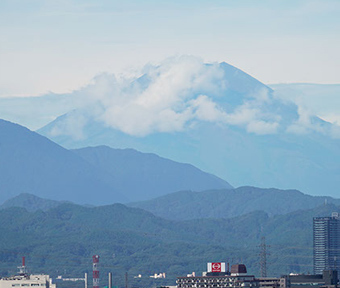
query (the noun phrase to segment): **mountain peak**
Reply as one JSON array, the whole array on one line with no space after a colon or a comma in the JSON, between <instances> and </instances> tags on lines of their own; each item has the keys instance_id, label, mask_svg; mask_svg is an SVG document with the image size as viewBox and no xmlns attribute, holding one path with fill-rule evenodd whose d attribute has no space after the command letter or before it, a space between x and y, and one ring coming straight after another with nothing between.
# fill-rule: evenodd
<instances>
[{"instance_id":1,"label":"mountain peak","mask_svg":"<svg viewBox=\"0 0 340 288\"><path fill-rule=\"evenodd\" d=\"M0 209L4 209L12 207L18 207L25 208L27 211L32 212L39 210L46 211L59 205L64 202L61 202L47 199L41 198L32 194L26 193L21 193L21 194L14 197L5 201L0 207Z\"/></svg>"}]
</instances>

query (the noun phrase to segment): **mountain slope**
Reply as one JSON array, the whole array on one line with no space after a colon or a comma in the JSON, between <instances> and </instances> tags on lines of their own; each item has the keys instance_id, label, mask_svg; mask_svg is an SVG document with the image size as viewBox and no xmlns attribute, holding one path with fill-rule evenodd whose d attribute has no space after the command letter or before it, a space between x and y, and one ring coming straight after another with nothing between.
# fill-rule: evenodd
<instances>
[{"instance_id":1,"label":"mountain slope","mask_svg":"<svg viewBox=\"0 0 340 288\"><path fill-rule=\"evenodd\" d=\"M0 119L0 202L22 193L30 193L38 196L55 200L65 200L83 203L100 204L110 202L118 202L125 201L128 199L119 193L116 189L110 175L106 175L80 157L56 144L44 137L21 126Z\"/></svg>"},{"instance_id":2,"label":"mountain slope","mask_svg":"<svg viewBox=\"0 0 340 288\"><path fill-rule=\"evenodd\" d=\"M262 211L271 216L275 215L284 214L303 209L311 209L326 203L340 205L340 199L336 199L329 197L319 197L307 195L295 190L264 189L253 187L238 187L240 188L225 190L213 190L200 192L184 191L169 194L152 200L127 204L130 206L141 208L163 218L175 220L184 220L206 218L230 218L256 211Z\"/></svg>"},{"instance_id":3,"label":"mountain slope","mask_svg":"<svg viewBox=\"0 0 340 288\"><path fill-rule=\"evenodd\" d=\"M154 154L150 154L142 153L132 149L113 149L106 146L95 147L71 150L83 158L88 162L114 176L116 180L115 185L120 191L124 191L129 197L137 200L144 199L150 199L176 191L185 190L201 191L212 188L219 189L225 188L229 189L232 188L227 182L213 175L203 172L191 165L176 162L162 158Z\"/></svg>"}]
</instances>

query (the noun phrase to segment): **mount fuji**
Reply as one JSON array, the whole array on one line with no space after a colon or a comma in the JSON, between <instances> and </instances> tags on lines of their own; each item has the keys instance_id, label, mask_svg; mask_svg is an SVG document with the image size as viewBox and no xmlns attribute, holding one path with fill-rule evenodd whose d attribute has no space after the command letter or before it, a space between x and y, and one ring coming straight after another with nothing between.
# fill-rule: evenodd
<instances>
[{"instance_id":1,"label":"mount fuji","mask_svg":"<svg viewBox=\"0 0 340 288\"><path fill-rule=\"evenodd\" d=\"M148 65L139 75L132 77L117 77L107 74L98 75L90 85L69 95L70 99L80 95L83 100L82 104L37 131L68 149L99 145L106 145L116 148L132 148L143 152L154 153L173 160L192 164L201 169L229 181L234 186L247 185L261 187L274 187L282 189L298 189L307 194L337 196L340 183L340 134L339 127L310 114L306 111L281 95L277 98L272 89L244 72L226 63L206 64L194 57L180 57L167 60L157 66Z\"/></svg>"}]
</instances>

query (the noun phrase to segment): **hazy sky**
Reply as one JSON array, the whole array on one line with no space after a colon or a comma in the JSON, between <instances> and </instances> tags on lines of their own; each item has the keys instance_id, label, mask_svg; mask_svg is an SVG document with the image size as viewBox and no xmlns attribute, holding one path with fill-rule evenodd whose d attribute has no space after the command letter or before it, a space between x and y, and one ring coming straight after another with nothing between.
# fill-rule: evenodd
<instances>
[{"instance_id":1,"label":"hazy sky","mask_svg":"<svg viewBox=\"0 0 340 288\"><path fill-rule=\"evenodd\" d=\"M58 93L71 91L85 85L97 74L102 72L127 73L149 62L156 63L170 56L186 54L197 56L208 62L224 61L237 67L265 83L305 82L322 83L340 83L339 75L340 59L340 0L305 1L293 0L271 1L210 1L175 1L151 0L147 1L83 0L0 0L0 97L16 95L36 95L52 91Z\"/></svg>"}]
</instances>

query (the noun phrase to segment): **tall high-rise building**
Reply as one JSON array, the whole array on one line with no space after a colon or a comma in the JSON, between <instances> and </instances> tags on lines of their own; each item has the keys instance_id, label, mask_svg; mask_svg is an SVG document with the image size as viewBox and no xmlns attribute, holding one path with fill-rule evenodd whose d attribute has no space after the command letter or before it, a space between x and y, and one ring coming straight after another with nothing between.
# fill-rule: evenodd
<instances>
[{"instance_id":1,"label":"tall high-rise building","mask_svg":"<svg viewBox=\"0 0 340 288\"><path fill-rule=\"evenodd\" d=\"M322 274L324 270L336 270L340 273L340 219L338 213L334 212L331 217L313 217L313 233L314 267L314 274Z\"/></svg>"}]
</instances>

